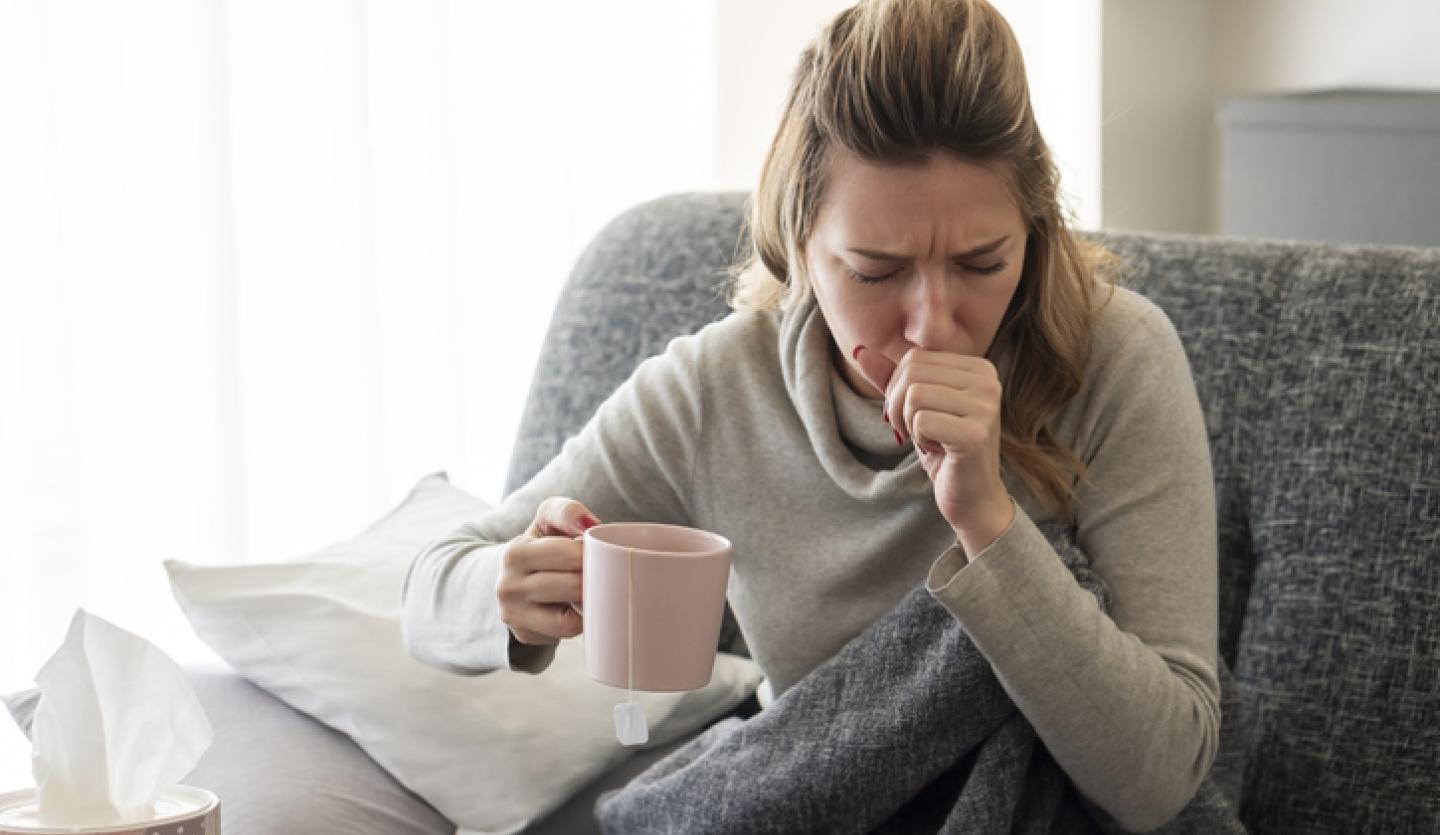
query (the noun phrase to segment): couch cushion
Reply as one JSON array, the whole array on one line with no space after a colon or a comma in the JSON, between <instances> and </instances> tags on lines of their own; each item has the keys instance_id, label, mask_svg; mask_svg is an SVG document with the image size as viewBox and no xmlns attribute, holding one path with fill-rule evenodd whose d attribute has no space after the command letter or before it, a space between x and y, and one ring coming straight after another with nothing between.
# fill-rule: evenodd
<instances>
[{"instance_id":1,"label":"couch cushion","mask_svg":"<svg viewBox=\"0 0 1440 835\"><path fill-rule=\"evenodd\" d=\"M1440 739L1440 568L1436 550L1440 494L1435 446L1440 410L1440 353L1435 296L1440 286L1440 251L1163 235L1104 235L1104 239L1135 270L1130 284L1167 311L1186 345L1208 426L1215 469L1219 536L1221 651L1233 664L1259 731L1241 813L1256 832L1440 832L1440 776L1433 763Z\"/></svg>"},{"instance_id":2,"label":"couch cushion","mask_svg":"<svg viewBox=\"0 0 1440 835\"><path fill-rule=\"evenodd\" d=\"M1250 518L1256 556L1255 576L1236 668L1258 710L1265 767L1252 775L1247 792L1248 822L1265 832L1440 832L1440 577L1440 452L1440 304L1440 250L1316 246L1291 268L1271 340L1252 452Z\"/></svg>"}]
</instances>

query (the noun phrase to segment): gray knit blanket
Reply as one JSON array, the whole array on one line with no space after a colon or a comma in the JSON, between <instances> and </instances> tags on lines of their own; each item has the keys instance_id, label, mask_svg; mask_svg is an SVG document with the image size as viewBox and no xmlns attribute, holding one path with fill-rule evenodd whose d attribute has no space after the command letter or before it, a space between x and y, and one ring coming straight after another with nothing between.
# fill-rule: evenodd
<instances>
[{"instance_id":1,"label":"gray knit blanket","mask_svg":"<svg viewBox=\"0 0 1440 835\"><path fill-rule=\"evenodd\" d=\"M597 820L605 833L665 833L750 835L812 833L935 833L977 835L1125 832L1103 811L1081 798L997 680L989 664L953 616L920 585L891 611L761 712L747 719L727 718L660 761L624 787L601 796L596 805ZM1236 813L1246 745L1234 679L1221 660L1222 724L1220 751L1208 777L1186 809L1157 831L1171 835L1245 833ZM1056 526L1041 526L1076 579L1108 611L1109 593L1080 549Z\"/></svg>"}]
</instances>

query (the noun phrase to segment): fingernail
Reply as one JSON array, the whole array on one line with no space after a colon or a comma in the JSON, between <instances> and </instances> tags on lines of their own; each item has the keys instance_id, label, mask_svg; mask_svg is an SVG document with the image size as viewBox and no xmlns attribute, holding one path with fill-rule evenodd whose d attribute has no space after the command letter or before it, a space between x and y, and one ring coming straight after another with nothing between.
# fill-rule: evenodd
<instances>
[{"instance_id":1,"label":"fingernail","mask_svg":"<svg viewBox=\"0 0 1440 835\"><path fill-rule=\"evenodd\" d=\"M904 444L903 440L902 440L900 435L897 430L892 429L893 434L894 433L897 444L903 446Z\"/></svg>"},{"instance_id":2,"label":"fingernail","mask_svg":"<svg viewBox=\"0 0 1440 835\"><path fill-rule=\"evenodd\" d=\"M852 352L852 359L858 362L858 355L860 351L864 349L864 345L859 345L857 344Z\"/></svg>"},{"instance_id":3,"label":"fingernail","mask_svg":"<svg viewBox=\"0 0 1440 835\"><path fill-rule=\"evenodd\" d=\"M887 424L889 423L888 418L888 413L886 410L882 410L882 418Z\"/></svg>"},{"instance_id":4,"label":"fingernail","mask_svg":"<svg viewBox=\"0 0 1440 835\"><path fill-rule=\"evenodd\" d=\"M597 520L592 517L587 515L580 520L580 524L582 531L599 524L598 520Z\"/></svg>"}]
</instances>

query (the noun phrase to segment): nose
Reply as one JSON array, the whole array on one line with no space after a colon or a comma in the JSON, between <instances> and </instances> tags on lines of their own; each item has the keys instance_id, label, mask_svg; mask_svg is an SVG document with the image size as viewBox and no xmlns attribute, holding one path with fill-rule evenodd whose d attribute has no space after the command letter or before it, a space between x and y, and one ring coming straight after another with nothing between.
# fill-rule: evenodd
<instances>
[{"instance_id":1,"label":"nose","mask_svg":"<svg viewBox=\"0 0 1440 835\"><path fill-rule=\"evenodd\" d=\"M956 330L955 290L943 267L931 267L923 270L916 281L912 282L907 300L905 336L911 344L925 350L946 350L949 345L953 344Z\"/></svg>"}]
</instances>

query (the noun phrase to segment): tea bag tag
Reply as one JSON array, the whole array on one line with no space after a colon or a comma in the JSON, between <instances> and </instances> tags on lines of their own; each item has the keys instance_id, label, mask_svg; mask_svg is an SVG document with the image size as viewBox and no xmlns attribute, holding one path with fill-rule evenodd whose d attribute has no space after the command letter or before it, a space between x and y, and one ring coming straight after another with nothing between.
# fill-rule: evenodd
<instances>
[{"instance_id":1,"label":"tea bag tag","mask_svg":"<svg viewBox=\"0 0 1440 835\"><path fill-rule=\"evenodd\" d=\"M631 700L614 706L614 716L616 735L621 744L627 746L636 746L645 744L649 740L647 719L642 707L638 702Z\"/></svg>"}]
</instances>

